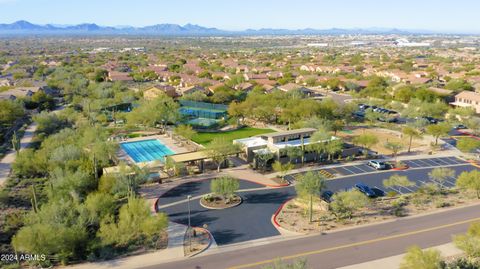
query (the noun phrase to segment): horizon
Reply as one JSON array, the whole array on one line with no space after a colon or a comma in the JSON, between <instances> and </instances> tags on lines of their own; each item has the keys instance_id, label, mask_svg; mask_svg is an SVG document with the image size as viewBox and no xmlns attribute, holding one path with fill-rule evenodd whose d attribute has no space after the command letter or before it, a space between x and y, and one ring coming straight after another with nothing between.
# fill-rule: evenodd
<instances>
[{"instance_id":1,"label":"horizon","mask_svg":"<svg viewBox=\"0 0 480 269\"><path fill-rule=\"evenodd\" d=\"M0 15L4 23L11 23L21 20L40 25L74 25L88 23L111 27L126 26L141 27L158 24L176 24L180 25L191 24L231 31L241 31L249 29L284 29L293 30L310 28L315 29L367 29L371 28L432 31L439 33L480 33L474 26L480 21L475 13L480 9L480 3L475 3L465 0L461 0L454 3L446 0L435 1L427 0L419 3L412 0L407 0L400 3L386 3L374 0L369 0L358 3L352 0L344 0L336 3L324 2L313 2L306 0L298 0L293 8L286 0L276 1L268 0L257 3L252 0L245 1L233 8L231 3L225 3L214 0L198 2L190 0L162 3L139 0L132 6L129 0L108 0L98 3L93 0L63 2L58 0L0 0ZM407 20L400 14L409 14Z\"/></svg>"}]
</instances>

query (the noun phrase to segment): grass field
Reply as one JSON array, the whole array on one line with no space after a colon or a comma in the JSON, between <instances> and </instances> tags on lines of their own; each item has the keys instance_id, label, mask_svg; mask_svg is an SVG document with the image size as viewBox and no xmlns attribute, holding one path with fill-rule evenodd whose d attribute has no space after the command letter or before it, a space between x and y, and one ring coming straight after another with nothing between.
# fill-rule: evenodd
<instances>
[{"instance_id":1,"label":"grass field","mask_svg":"<svg viewBox=\"0 0 480 269\"><path fill-rule=\"evenodd\" d=\"M237 130L218 133L199 133L192 138L193 141L199 144L206 145L210 143L214 138L219 137L224 137L230 141L237 139L245 138L260 134L276 132L274 130L268 129L262 129L247 127Z\"/></svg>"}]
</instances>

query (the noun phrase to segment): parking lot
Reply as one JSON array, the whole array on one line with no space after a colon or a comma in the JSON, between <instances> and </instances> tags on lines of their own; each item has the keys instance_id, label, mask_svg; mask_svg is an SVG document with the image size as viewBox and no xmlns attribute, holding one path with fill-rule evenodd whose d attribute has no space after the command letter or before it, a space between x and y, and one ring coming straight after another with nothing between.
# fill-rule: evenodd
<instances>
[{"instance_id":1,"label":"parking lot","mask_svg":"<svg viewBox=\"0 0 480 269\"><path fill-rule=\"evenodd\" d=\"M336 192L338 191L351 189L356 183L363 183L371 187L378 187L386 192L390 191L394 191L402 194L412 192L416 190L423 185L427 183L434 183L429 177L428 173L434 168L433 166L427 167L424 166L417 169L410 169L402 171L388 171L376 173L360 174L347 176L333 180L327 180L327 188L332 191ZM383 187L383 180L395 174L405 176L416 184L415 186L406 188L405 187L392 189ZM477 168L467 163L450 166L448 167L455 171L455 176L459 176L462 172L474 170ZM447 179L444 185L446 187L454 187L456 178L452 177ZM415 162L415 164L420 164L420 162Z\"/></svg>"},{"instance_id":2,"label":"parking lot","mask_svg":"<svg viewBox=\"0 0 480 269\"><path fill-rule=\"evenodd\" d=\"M345 176L349 176L374 172L378 171L365 163L363 164L352 165L332 168L327 168L319 170L319 172L328 178L331 178ZM455 157L439 157L437 158L431 158L411 160L406 160L401 162L407 165L411 168L423 168L454 165L466 164L466 162Z\"/></svg>"},{"instance_id":3,"label":"parking lot","mask_svg":"<svg viewBox=\"0 0 480 269\"><path fill-rule=\"evenodd\" d=\"M259 189L260 185L245 181L241 181L239 194L243 199L243 203L236 207L225 210L212 210L201 207L197 198L191 201L191 221L193 226L208 227L218 245L224 245L273 236L280 234L271 222L271 217L281 204L296 195L295 186L267 189ZM471 171L477 168L466 162L454 157L420 159L405 161L412 169L401 171L388 170L379 172L365 164L354 165L332 169L324 169L325 173L344 173L340 178L326 181L326 189L335 192L352 189L357 183L363 183L371 187L378 187L386 192L393 191L400 193L406 193L414 191L426 183L433 183L428 174L434 167L448 167L454 170L456 176L465 171ZM158 210L168 214L171 221L188 224L188 208L187 203L175 203L186 199L186 195L199 196L210 192L210 180L204 180L180 185L172 189L160 197L158 206L162 207ZM395 174L405 176L416 184L412 187L391 189L383 187L383 180ZM451 187L455 185L455 178L447 178L444 187Z\"/></svg>"}]
</instances>

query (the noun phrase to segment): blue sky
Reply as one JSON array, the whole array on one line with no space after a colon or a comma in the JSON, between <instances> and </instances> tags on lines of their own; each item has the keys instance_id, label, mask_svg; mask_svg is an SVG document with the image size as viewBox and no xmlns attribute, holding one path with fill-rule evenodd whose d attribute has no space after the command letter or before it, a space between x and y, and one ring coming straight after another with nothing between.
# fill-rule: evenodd
<instances>
[{"instance_id":1,"label":"blue sky","mask_svg":"<svg viewBox=\"0 0 480 269\"><path fill-rule=\"evenodd\" d=\"M191 23L228 30L239 30L249 28L286 28L293 29L310 27L320 29L336 27L343 28L356 28L377 27L409 29L419 29L458 32L471 32L480 33L480 1L472 0L282 0L132 0L0 0L0 23L8 23L22 19L41 24L51 23L58 24L74 24L88 22L111 26L122 25L142 26L163 23L173 23L182 24Z\"/></svg>"}]
</instances>

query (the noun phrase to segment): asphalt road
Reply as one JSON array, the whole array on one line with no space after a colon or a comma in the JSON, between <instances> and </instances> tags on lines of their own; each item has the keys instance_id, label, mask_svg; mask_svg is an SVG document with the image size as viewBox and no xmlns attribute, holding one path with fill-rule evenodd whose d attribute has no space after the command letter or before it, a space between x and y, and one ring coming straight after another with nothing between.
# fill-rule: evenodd
<instances>
[{"instance_id":1,"label":"asphalt road","mask_svg":"<svg viewBox=\"0 0 480 269\"><path fill-rule=\"evenodd\" d=\"M225 210L211 210L203 208L199 203L199 199L194 199L190 202L191 212L191 225L199 227L207 225L207 229L211 232L216 242L219 246L279 235L279 231L271 224L271 218L275 211L286 201L296 195L294 187L259 190L242 192L238 193L243 199L243 203L236 207ZM401 171L384 171L365 174L358 174L327 181L327 189L335 192L352 188L356 183L361 182L384 189L382 185L382 181L394 174L406 175L411 181L417 182L417 186L395 190L404 193L415 190L424 183L431 182L428 178L428 174L433 168L418 168ZM188 193L194 197L209 193L210 180L205 180L183 184L171 190L160 197L159 206L185 200ZM188 210L187 203L179 203L159 210L168 214L171 221L188 225ZM458 164L449 168L455 170L457 175L464 171L470 171L476 168L468 164ZM263 186L254 183L241 181L241 189L259 188ZM448 179L446 186L453 186L455 179Z\"/></svg>"},{"instance_id":2,"label":"asphalt road","mask_svg":"<svg viewBox=\"0 0 480 269\"><path fill-rule=\"evenodd\" d=\"M321 235L317 235L282 241L260 246L249 246L228 251L217 250L205 255L150 267L143 267L150 269L156 268L169 269L252 268L260 268L270 263L272 259L280 258L287 260L302 258L306 258L310 268L320 268L325 269L341 267L395 255L403 253L408 246L417 245L423 248L451 242L453 235L465 232L472 221L480 221L480 204L468 207L455 209L413 218L403 218L395 221Z\"/></svg>"},{"instance_id":3,"label":"asphalt road","mask_svg":"<svg viewBox=\"0 0 480 269\"><path fill-rule=\"evenodd\" d=\"M208 229L212 234L217 244L222 245L252 240L272 236L279 235L279 231L271 224L271 217L280 205L295 195L294 188L280 188L241 192L237 193L243 198L243 202L239 206L225 210L210 210L202 207L199 202L199 199L192 199L190 203L191 213L191 226L202 227L206 224ZM199 196L210 192L210 180L204 180L202 181L192 182L181 185L167 192L159 198L159 206L180 201L186 199L186 195ZM187 203L181 203L158 210L167 213L171 221L187 225L188 223L188 207ZM261 185L244 181L240 181L240 190L264 187Z\"/></svg>"}]
</instances>

